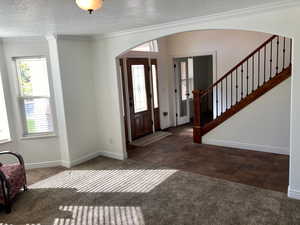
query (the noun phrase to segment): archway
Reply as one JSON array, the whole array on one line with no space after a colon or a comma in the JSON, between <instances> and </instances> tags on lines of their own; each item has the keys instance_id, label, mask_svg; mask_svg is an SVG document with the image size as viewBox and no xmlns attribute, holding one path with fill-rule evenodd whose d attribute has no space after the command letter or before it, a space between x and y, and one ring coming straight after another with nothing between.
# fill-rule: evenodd
<instances>
[{"instance_id":1,"label":"archway","mask_svg":"<svg viewBox=\"0 0 300 225\"><path fill-rule=\"evenodd\" d=\"M214 73L215 78L212 80L215 82L223 75L245 57L259 45L272 36L270 34L247 31L235 30L207 30L205 31L195 31L180 33L157 39L160 44L159 47L164 51L166 51L164 46L162 44L165 39L170 39L168 45L169 47L174 48L179 45L179 48L167 53L163 56L154 53L144 52L140 53L127 51L118 57L118 61L121 58L125 62L123 70L127 68L125 61L129 58L144 58L150 62L155 57L165 62L169 63L168 68L161 69L160 73L172 73L172 66L174 58L191 58L199 56L202 54L215 55L213 64L215 64ZM172 96L172 92L178 88L171 86L167 92L167 97L160 97L168 100L160 100L160 102L164 102L164 106L168 105L166 110L161 110L160 117L164 118L165 113L171 115L165 120L170 121L173 113L173 124L166 125L165 122L161 122L162 128L165 128L176 125L175 117L179 114L171 100L176 101L176 97ZM211 144L217 144L230 147L246 148L261 151L267 151L271 152L275 149L268 149L264 147L258 148L252 147L260 145L254 139L258 139L254 134L257 128L253 127L253 133L249 136L254 135L251 143L244 141L244 143L240 141L239 145L232 146L232 143L237 143L238 141L231 139L227 141L221 138L222 143L218 140L213 143L211 142L205 142ZM286 136L286 138L283 142L288 146L282 150L285 152L275 152L287 154L289 153L288 145L289 141L289 137ZM163 93L166 86L175 83L174 79L169 83L164 83L160 89L159 93ZM125 106L123 112L127 111L130 115L130 106ZM214 105L214 114L222 107L218 105L216 108ZM215 92L213 95L213 101L218 100ZM268 53L269 55L270 46L264 59L269 58ZM285 93L289 93L290 87L286 86ZM281 43L288 46L290 42L283 42L280 38ZM289 126L286 126L284 133L288 133ZM196 41L192 44L196 33L198 35ZM264 50L262 50L260 54L263 60L264 54ZM132 121L124 125L128 128L132 123ZM123 84L129 81L126 79L121 79ZM171 75L169 75L168 79L162 80L162 82L170 80ZM123 86L122 90L125 94L124 90L129 88ZM236 47L234 54L232 51L232 47ZM257 66L259 62L255 62L255 69ZM271 70L275 70L275 63ZM290 124L284 121L284 125L288 125ZM167 59L165 59L166 55L171 56ZM271 146L271 144L269 143L264 146ZM188 44L184 45L184 39ZM289 110L285 112L289 116ZM196 42L204 43L202 44L204 45L198 44ZM198 49L193 50L197 45ZM290 52L286 52L288 57ZM285 188L287 188L287 183L285 183ZM289 109L291 107L287 106L286 108ZM159 63L159 67L163 64ZM251 126L246 124L246 127ZM171 114L172 108L174 110ZM204 37L202 39L198 37ZM239 96L241 91L239 90ZM128 132L130 136L130 130Z\"/></svg>"}]
</instances>

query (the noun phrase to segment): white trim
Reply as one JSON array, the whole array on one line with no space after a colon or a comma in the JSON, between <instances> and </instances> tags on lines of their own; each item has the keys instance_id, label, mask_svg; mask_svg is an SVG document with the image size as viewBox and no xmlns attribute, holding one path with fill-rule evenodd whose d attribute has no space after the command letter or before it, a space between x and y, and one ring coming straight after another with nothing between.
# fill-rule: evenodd
<instances>
[{"instance_id":1,"label":"white trim","mask_svg":"<svg viewBox=\"0 0 300 225\"><path fill-rule=\"evenodd\" d=\"M61 161L57 160L58 161L50 161L35 163L25 163L25 168L28 169L44 168L50 167L54 167L61 166Z\"/></svg>"},{"instance_id":2,"label":"white trim","mask_svg":"<svg viewBox=\"0 0 300 225\"><path fill-rule=\"evenodd\" d=\"M110 152L106 151L102 152L97 152L91 153L89 154L74 160L70 161L61 161L61 164L59 165L66 167L66 168L70 168L83 163L87 161L91 160L100 156L111 158L119 160L123 160L127 158L127 156L125 156Z\"/></svg>"},{"instance_id":3,"label":"white trim","mask_svg":"<svg viewBox=\"0 0 300 225\"><path fill-rule=\"evenodd\" d=\"M204 138L203 143L206 144L221 146L244 149L249 150L259 151L264 152L281 154L285 155L289 155L289 148L287 147L282 147L266 145L261 145L245 143L232 141L223 140L211 139L206 139L204 135Z\"/></svg>"},{"instance_id":4,"label":"white trim","mask_svg":"<svg viewBox=\"0 0 300 225\"><path fill-rule=\"evenodd\" d=\"M6 139L4 140L0 140L0 145L5 144L12 143L12 140L10 139Z\"/></svg>"},{"instance_id":5,"label":"white trim","mask_svg":"<svg viewBox=\"0 0 300 225\"><path fill-rule=\"evenodd\" d=\"M100 154L99 152L94 152L79 158L75 160L69 161L62 160L61 163L61 165L67 168L70 168L74 166L78 165L95 158L101 155Z\"/></svg>"},{"instance_id":6,"label":"white trim","mask_svg":"<svg viewBox=\"0 0 300 225\"><path fill-rule=\"evenodd\" d=\"M208 56L212 55L213 59L213 63L212 61L213 67L213 83L215 83L218 79L217 75L218 77L217 64L218 64L217 59L217 50L213 50L215 51L200 51L184 52L168 55L173 59L173 63L174 65L174 61L178 58L186 58L200 56ZM173 115L175 119L175 121L174 125L177 126L178 126L176 116L177 112L178 114L177 96L175 93L174 96L173 100L175 104ZM176 89L178 89L177 84L177 75L175 74L174 84ZM214 117L216 113L215 104L213 108L214 113Z\"/></svg>"},{"instance_id":7,"label":"white trim","mask_svg":"<svg viewBox=\"0 0 300 225\"><path fill-rule=\"evenodd\" d=\"M298 190L292 189L289 185L288 190L288 197L294 199L300 200L300 190Z\"/></svg>"},{"instance_id":8,"label":"white trim","mask_svg":"<svg viewBox=\"0 0 300 225\"><path fill-rule=\"evenodd\" d=\"M110 158L119 160L123 160L127 159L127 154L123 154L125 155L116 153L105 151L103 152L99 152L99 156L107 157Z\"/></svg>"},{"instance_id":9,"label":"white trim","mask_svg":"<svg viewBox=\"0 0 300 225\"><path fill-rule=\"evenodd\" d=\"M55 133L49 133L45 134L41 134L39 135L31 134L24 136L20 137L20 140L25 140L40 139L49 138L53 138L57 137L57 134Z\"/></svg>"},{"instance_id":10,"label":"white trim","mask_svg":"<svg viewBox=\"0 0 300 225\"><path fill-rule=\"evenodd\" d=\"M93 36L93 40L97 40L113 38L123 36L144 32L165 29L169 29L178 26L183 25L183 26L202 23L218 20L223 20L234 17L239 16L251 15L259 13L264 13L268 11L281 9L286 8L294 7L300 5L300 2L297 0L288 0L284 1L280 1L258 5L241 9L232 10L220 13L217 13L209 15L189 18L187 19L177 20L173 22L163 23L155 25L141 27L139 28L125 30L117 32L113 32L105 34Z\"/></svg>"}]
</instances>

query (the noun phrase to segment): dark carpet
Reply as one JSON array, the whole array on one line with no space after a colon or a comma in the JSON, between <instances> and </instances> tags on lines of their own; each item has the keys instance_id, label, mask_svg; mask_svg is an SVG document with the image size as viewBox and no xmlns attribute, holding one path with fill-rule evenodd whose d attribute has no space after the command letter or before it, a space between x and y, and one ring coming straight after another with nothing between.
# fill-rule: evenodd
<instances>
[{"instance_id":1,"label":"dark carpet","mask_svg":"<svg viewBox=\"0 0 300 225\"><path fill-rule=\"evenodd\" d=\"M300 201L288 199L286 194L246 185L203 176L195 173L185 172L138 162L132 160L120 161L100 157L67 171L61 168L51 169L38 169L29 171L29 179L32 184L29 191L18 195L14 203L12 213L7 215L1 210L0 215L0 225L34 224L45 225L194 225L279 225L300 225Z\"/></svg>"}]
</instances>

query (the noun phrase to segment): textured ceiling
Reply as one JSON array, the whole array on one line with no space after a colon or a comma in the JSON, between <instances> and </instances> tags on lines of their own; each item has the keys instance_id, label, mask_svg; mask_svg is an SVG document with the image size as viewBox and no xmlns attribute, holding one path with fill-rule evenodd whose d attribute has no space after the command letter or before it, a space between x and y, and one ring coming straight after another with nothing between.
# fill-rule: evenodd
<instances>
[{"instance_id":1,"label":"textured ceiling","mask_svg":"<svg viewBox=\"0 0 300 225\"><path fill-rule=\"evenodd\" d=\"M148 25L152 25L190 17L201 16L254 6L266 3L274 2L274 0L105 0L103 8L90 15L77 7L74 0L0 0L0 37L19 36L30 36L45 35L53 33L75 35L79 34L84 35L109 33Z\"/></svg>"}]
</instances>

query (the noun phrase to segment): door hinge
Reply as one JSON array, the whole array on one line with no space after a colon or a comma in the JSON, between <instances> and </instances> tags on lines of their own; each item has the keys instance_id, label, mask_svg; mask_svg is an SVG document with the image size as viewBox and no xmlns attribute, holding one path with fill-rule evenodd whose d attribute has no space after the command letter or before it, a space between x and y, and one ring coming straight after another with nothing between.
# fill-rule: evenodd
<instances>
[{"instance_id":1,"label":"door hinge","mask_svg":"<svg viewBox=\"0 0 300 225\"><path fill-rule=\"evenodd\" d=\"M154 123L153 120L151 121L153 126Z\"/></svg>"},{"instance_id":2,"label":"door hinge","mask_svg":"<svg viewBox=\"0 0 300 225\"><path fill-rule=\"evenodd\" d=\"M174 68L176 68L176 64L174 64Z\"/></svg>"},{"instance_id":3,"label":"door hinge","mask_svg":"<svg viewBox=\"0 0 300 225\"><path fill-rule=\"evenodd\" d=\"M176 113L176 117L178 117L178 113Z\"/></svg>"},{"instance_id":4,"label":"door hinge","mask_svg":"<svg viewBox=\"0 0 300 225\"><path fill-rule=\"evenodd\" d=\"M177 93L177 89L175 89L174 92Z\"/></svg>"}]
</instances>

